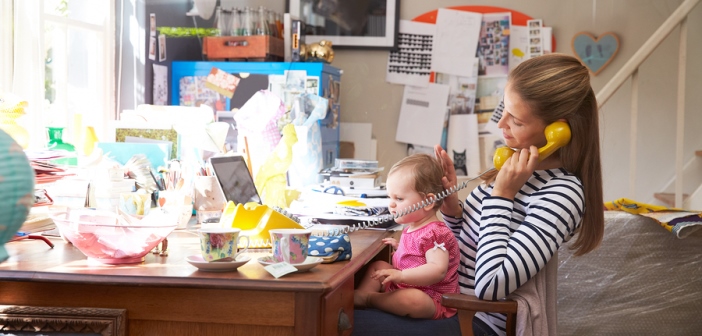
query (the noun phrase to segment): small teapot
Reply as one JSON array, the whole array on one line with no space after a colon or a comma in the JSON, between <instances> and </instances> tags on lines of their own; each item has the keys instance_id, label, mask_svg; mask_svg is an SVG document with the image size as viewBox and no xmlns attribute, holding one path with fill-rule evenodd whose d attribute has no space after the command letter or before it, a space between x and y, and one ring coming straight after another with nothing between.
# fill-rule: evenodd
<instances>
[{"instance_id":1,"label":"small teapot","mask_svg":"<svg viewBox=\"0 0 702 336\"><path fill-rule=\"evenodd\" d=\"M317 62L322 61L322 62L331 63L334 58L334 52L332 48L332 42L327 40L322 40L316 43L306 45L307 53L307 61Z\"/></svg>"}]
</instances>

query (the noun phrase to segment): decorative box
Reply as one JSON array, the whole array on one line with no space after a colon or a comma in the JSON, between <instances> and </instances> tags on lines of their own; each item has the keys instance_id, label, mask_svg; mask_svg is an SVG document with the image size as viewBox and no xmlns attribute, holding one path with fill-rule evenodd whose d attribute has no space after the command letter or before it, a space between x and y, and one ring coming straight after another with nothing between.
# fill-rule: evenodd
<instances>
[{"instance_id":1,"label":"decorative box","mask_svg":"<svg viewBox=\"0 0 702 336\"><path fill-rule=\"evenodd\" d=\"M204 37L203 42L203 53L208 60L249 60L272 61L281 61L284 57L284 43L282 39L266 35L256 35L254 36L224 36Z\"/></svg>"}]
</instances>

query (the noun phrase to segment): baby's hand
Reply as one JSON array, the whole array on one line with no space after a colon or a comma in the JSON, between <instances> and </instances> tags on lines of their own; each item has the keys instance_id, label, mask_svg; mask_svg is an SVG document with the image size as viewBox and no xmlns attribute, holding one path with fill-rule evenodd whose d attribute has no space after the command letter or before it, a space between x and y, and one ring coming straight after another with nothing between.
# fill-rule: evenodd
<instances>
[{"instance_id":1,"label":"baby's hand","mask_svg":"<svg viewBox=\"0 0 702 336\"><path fill-rule=\"evenodd\" d=\"M377 271L370 277L381 282L383 286L390 282L398 283L402 283L402 271L395 269L382 269Z\"/></svg>"},{"instance_id":2,"label":"baby's hand","mask_svg":"<svg viewBox=\"0 0 702 336\"><path fill-rule=\"evenodd\" d=\"M382 238L383 243L387 245L391 245L393 249L397 249L398 245L398 243L396 239L392 238L384 238L383 240Z\"/></svg>"}]
</instances>

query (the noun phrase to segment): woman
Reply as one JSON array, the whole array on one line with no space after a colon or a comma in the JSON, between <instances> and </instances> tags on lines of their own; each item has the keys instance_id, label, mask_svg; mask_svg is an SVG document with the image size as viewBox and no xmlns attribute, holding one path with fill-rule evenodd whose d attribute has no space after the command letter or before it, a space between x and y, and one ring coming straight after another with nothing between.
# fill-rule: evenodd
<instances>
[{"instance_id":1,"label":"woman","mask_svg":"<svg viewBox=\"0 0 702 336\"><path fill-rule=\"evenodd\" d=\"M457 236L462 252L459 281L462 293L469 293L486 300L502 299L517 289L542 270L564 242L579 233L573 247L579 256L596 248L602 239L604 225L597 102L591 86L588 70L574 57L558 54L551 54L525 61L511 72L505 90L503 115L498 123L507 145L518 151L504 165L500 171L484 176L485 184L477 187L462 204L455 195L448 196L441 209L444 219ZM564 121L570 126L572 137L569 143L549 157L539 158L538 148L546 144L544 130L551 122ZM504 315L479 312L473 322L483 328L488 327L496 335L504 334ZM445 187L456 185L456 176L452 169L453 165L445 151L437 147L436 152L447 172L443 181Z\"/></svg>"},{"instance_id":2,"label":"woman","mask_svg":"<svg viewBox=\"0 0 702 336\"><path fill-rule=\"evenodd\" d=\"M507 146L516 149L516 153L505 162L501 170L484 175L484 183L474 189L463 203L453 194L446 198L440 210L445 221L457 237L461 251L459 270L459 286L462 293L470 294L486 300L499 300L513 292L539 273L557 252L562 244L577 234L573 247L579 256L595 249L602 239L604 224L597 101L590 85L589 71L576 58L561 54L550 54L524 61L510 73L505 90L503 115L498 125L502 130ZM572 134L570 142L549 157L539 159L538 148L546 144L544 132L547 125L558 120L568 123ZM481 335L503 335L505 331L505 315L488 313L477 313L473 321L474 333ZM455 186L457 181L452 161L444 150L437 146L435 151L444 168L445 174L443 182L445 188ZM354 331L372 330L364 314L356 318ZM413 325L414 335L429 334L432 330ZM377 317L371 324L388 323ZM407 324L396 321L398 330Z\"/></svg>"}]
</instances>

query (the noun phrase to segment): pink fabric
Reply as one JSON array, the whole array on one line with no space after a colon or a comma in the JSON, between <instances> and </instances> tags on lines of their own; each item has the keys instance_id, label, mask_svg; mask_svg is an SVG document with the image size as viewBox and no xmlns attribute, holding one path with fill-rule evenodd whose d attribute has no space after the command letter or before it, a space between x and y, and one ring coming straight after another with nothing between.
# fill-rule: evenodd
<instances>
[{"instance_id":1,"label":"pink fabric","mask_svg":"<svg viewBox=\"0 0 702 336\"><path fill-rule=\"evenodd\" d=\"M441 281L429 286L417 286L405 284L397 284L391 283L385 287L387 292L405 288L415 288L423 291L433 299L437 308L434 319L447 318L455 315L456 310L446 308L441 305L441 295L447 293L459 293L457 269L459 265L459 250L455 236L446 226L443 222L437 221L429 224L413 232L407 232L408 228L404 229L398 245L398 249L394 254L392 259L394 267L400 270L415 268L422 265L426 264L425 252L435 247L435 243L439 245L443 244L444 247L449 254L449 263L446 275Z\"/></svg>"}]
</instances>

